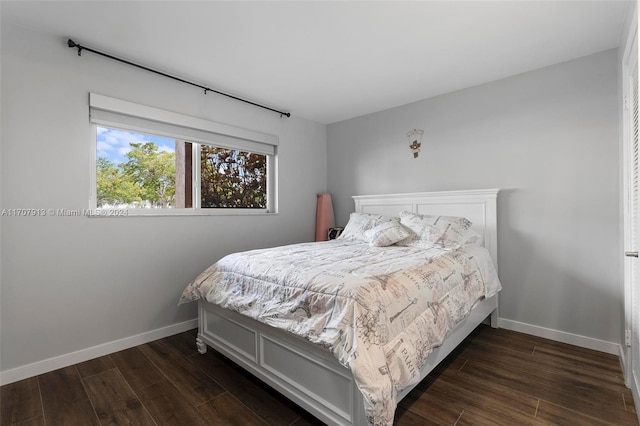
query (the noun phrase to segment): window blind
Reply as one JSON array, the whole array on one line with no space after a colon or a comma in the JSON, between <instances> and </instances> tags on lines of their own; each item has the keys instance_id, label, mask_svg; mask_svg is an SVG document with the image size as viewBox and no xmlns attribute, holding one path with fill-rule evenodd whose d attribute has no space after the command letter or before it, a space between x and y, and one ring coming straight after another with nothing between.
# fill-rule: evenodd
<instances>
[{"instance_id":1,"label":"window blind","mask_svg":"<svg viewBox=\"0 0 640 426\"><path fill-rule=\"evenodd\" d=\"M168 136L173 138L266 155L274 155L278 144L277 136L190 116L101 95L90 92L89 101L90 122L98 125L142 132L160 136Z\"/></svg>"}]
</instances>

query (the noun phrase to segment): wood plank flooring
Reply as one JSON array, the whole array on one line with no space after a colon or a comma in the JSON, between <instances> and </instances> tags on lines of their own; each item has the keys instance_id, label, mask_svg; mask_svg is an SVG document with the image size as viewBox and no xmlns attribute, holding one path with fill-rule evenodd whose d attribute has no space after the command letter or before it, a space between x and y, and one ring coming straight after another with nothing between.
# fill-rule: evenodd
<instances>
[{"instance_id":1,"label":"wood plank flooring","mask_svg":"<svg viewBox=\"0 0 640 426\"><path fill-rule=\"evenodd\" d=\"M128 424L151 425L198 425L315 426L323 424L210 348L206 355L197 354L195 343L196 329L187 332L1 387L0 425L115 425ZM396 426L449 425L638 425L636 412L630 391L624 385L618 357L505 330L495 330L481 325L458 349L400 403L396 413Z\"/></svg>"}]
</instances>

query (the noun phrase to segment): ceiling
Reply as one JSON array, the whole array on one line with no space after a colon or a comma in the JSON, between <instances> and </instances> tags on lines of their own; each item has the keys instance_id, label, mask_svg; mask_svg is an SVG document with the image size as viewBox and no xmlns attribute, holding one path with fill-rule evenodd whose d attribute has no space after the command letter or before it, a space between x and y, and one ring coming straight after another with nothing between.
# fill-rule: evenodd
<instances>
[{"instance_id":1,"label":"ceiling","mask_svg":"<svg viewBox=\"0 0 640 426\"><path fill-rule=\"evenodd\" d=\"M3 25L8 22L59 38L62 44L69 37L78 43L226 92L290 112L294 115L324 123L331 123L405 104L591 54L618 46L629 1L412 1L322 1L252 1L162 1L1 1L0 12Z\"/></svg>"}]
</instances>

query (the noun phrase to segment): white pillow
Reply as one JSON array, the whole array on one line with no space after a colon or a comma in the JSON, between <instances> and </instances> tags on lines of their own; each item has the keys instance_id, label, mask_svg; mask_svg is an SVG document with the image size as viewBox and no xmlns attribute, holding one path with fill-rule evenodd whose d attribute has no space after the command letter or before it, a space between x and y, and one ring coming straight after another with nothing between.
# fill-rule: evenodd
<instances>
[{"instance_id":1,"label":"white pillow","mask_svg":"<svg viewBox=\"0 0 640 426\"><path fill-rule=\"evenodd\" d=\"M467 219L462 217L422 215L409 212L400 212L400 223L412 231L416 236L412 239L403 240L397 245L414 246L427 248L430 247L435 247L447 249L456 249L462 246L467 232L471 226L471 222Z\"/></svg>"},{"instance_id":2,"label":"white pillow","mask_svg":"<svg viewBox=\"0 0 640 426\"><path fill-rule=\"evenodd\" d=\"M353 241L369 242L369 239L363 234L368 230L374 228L382 223L394 221L399 223L399 219L392 217L374 214L358 213L351 213L350 218L342 233L338 238L342 240Z\"/></svg>"},{"instance_id":3,"label":"white pillow","mask_svg":"<svg viewBox=\"0 0 640 426\"><path fill-rule=\"evenodd\" d=\"M411 235L411 232L398 222L394 221L382 223L373 228L366 231L364 233L372 247L384 247L389 246L406 239Z\"/></svg>"}]
</instances>

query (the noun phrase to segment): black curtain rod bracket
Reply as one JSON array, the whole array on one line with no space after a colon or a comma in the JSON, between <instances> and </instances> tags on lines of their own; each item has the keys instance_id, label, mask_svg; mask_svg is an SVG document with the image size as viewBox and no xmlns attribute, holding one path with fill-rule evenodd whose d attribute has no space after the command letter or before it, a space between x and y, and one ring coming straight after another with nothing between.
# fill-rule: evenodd
<instances>
[{"instance_id":1,"label":"black curtain rod bracket","mask_svg":"<svg viewBox=\"0 0 640 426\"><path fill-rule=\"evenodd\" d=\"M291 113L282 111L263 105L232 95L195 83L183 79L145 66L134 63L124 59L113 56L109 54L92 49L75 42L71 39L68 39L67 44L68 48L78 48L77 55L81 56L82 51L85 50L110 59L148 71L183 83L203 89L205 95L210 92L261 108L278 113L282 117L290 117Z\"/></svg>"}]
</instances>

